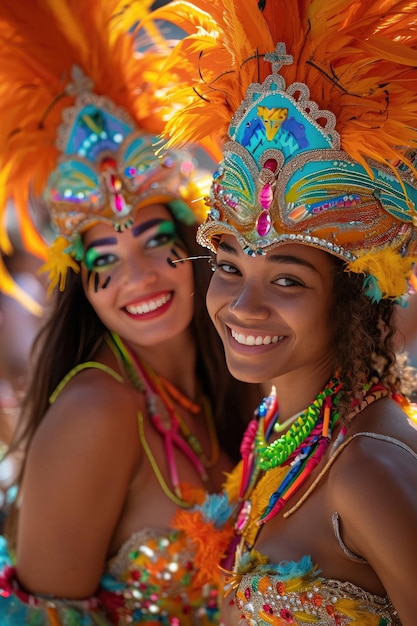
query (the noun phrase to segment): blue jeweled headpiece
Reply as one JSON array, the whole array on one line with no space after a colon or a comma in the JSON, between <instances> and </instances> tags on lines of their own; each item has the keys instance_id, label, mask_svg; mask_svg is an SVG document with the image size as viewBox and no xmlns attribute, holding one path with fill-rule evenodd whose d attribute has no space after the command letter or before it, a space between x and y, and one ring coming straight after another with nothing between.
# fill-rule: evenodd
<instances>
[{"instance_id":1,"label":"blue jeweled headpiece","mask_svg":"<svg viewBox=\"0 0 417 626\"><path fill-rule=\"evenodd\" d=\"M210 209L209 217L199 229L199 242L215 251L220 235L226 233L235 235L245 251L251 254L260 254L278 245L290 242L301 243L322 249L351 262L370 251L377 252L389 244L391 250L416 249L417 241L415 232L417 189L411 177L394 173L391 168L369 163L369 170L352 159L340 148L340 138L335 129L336 119L331 112L322 110L312 101L306 84L294 83L286 88L283 77L278 73L283 64L292 63L292 58L285 53L285 44L278 44L274 53L265 56L272 64L272 72L262 84L251 84L229 127L229 140L223 145L223 160L214 175L209 201Z\"/></svg>"},{"instance_id":2,"label":"blue jeweled headpiece","mask_svg":"<svg viewBox=\"0 0 417 626\"><path fill-rule=\"evenodd\" d=\"M247 254L262 254L272 248L290 242L313 246L344 259L347 270L365 275L365 292L374 299L397 298L406 292L417 254L417 179L416 160L417 138L417 98L415 88L417 56L414 3L393 0L352 3L348 0L326 3L314 0L290 3L286 0L226 0L213 4L208 0L174 0L166 10L163 6L154 13L154 20L166 19L179 25L188 34L172 51L167 64L169 72L181 67L181 80L170 101L178 100L176 110L163 131L170 147L200 140L209 134L222 145L222 160L215 174L207 201L211 213L199 230L198 241L215 251L223 233L234 234Z\"/></svg>"}]
</instances>

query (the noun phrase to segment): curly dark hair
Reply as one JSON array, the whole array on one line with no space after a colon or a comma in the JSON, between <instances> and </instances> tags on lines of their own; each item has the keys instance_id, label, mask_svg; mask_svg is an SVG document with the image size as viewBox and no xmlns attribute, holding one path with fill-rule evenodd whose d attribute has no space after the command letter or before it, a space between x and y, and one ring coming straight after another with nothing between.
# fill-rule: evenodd
<instances>
[{"instance_id":1,"label":"curly dark hair","mask_svg":"<svg viewBox=\"0 0 417 626\"><path fill-rule=\"evenodd\" d=\"M364 383L376 376L384 385L393 390L399 390L399 381L395 370L396 358L394 346L394 336L395 332L394 311L395 304L393 300L383 299L378 302L372 301L363 291L364 276L346 270L346 265L342 260L334 258L336 268L333 293L335 302L334 317L336 325L335 340L335 370L343 385L340 404L341 415L345 415L352 399L361 397Z\"/></svg>"}]
</instances>

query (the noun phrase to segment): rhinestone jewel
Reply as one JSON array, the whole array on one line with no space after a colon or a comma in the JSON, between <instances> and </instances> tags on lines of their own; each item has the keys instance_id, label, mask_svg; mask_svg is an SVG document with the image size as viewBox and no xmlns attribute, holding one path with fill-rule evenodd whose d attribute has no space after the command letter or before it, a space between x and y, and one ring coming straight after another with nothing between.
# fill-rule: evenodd
<instances>
[{"instance_id":1,"label":"rhinestone jewel","mask_svg":"<svg viewBox=\"0 0 417 626\"><path fill-rule=\"evenodd\" d=\"M262 211L262 212L259 216L256 222L256 229L258 233L261 237L263 237L268 234L271 228L271 219L270 214L266 211Z\"/></svg>"}]
</instances>

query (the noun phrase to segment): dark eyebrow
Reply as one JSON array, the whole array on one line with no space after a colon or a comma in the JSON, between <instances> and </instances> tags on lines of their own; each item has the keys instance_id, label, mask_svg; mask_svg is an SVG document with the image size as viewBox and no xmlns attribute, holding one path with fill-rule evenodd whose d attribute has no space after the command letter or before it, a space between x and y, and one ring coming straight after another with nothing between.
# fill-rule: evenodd
<instances>
[{"instance_id":1,"label":"dark eyebrow","mask_svg":"<svg viewBox=\"0 0 417 626\"><path fill-rule=\"evenodd\" d=\"M237 249L223 241L219 243L218 248L225 252L236 255L238 254Z\"/></svg>"},{"instance_id":2,"label":"dark eyebrow","mask_svg":"<svg viewBox=\"0 0 417 626\"><path fill-rule=\"evenodd\" d=\"M304 259L297 256L280 254L274 254L269 257L270 261L282 263L287 264L294 264L304 266L317 272L315 265Z\"/></svg>"},{"instance_id":3,"label":"dark eyebrow","mask_svg":"<svg viewBox=\"0 0 417 626\"><path fill-rule=\"evenodd\" d=\"M289 255L276 253L268 256L268 261L281 263L288 264L294 264L304 266L316 272L317 272L315 265L304 259L294 255ZM218 248L227 253L237 256L238 252L236 248L222 241L219 245Z\"/></svg>"},{"instance_id":4,"label":"dark eyebrow","mask_svg":"<svg viewBox=\"0 0 417 626\"><path fill-rule=\"evenodd\" d=\"M142 223L141 223L137 225L132 228L132 233L133 237L137 237L144 232L149 229L163 222L167 221L167 219L165 218L154 218Z\"/></svg>"},{"instance_id":5,"label":"dark eyebrow","mask_svg":"<svg viewBox=\"0 0 417 626\"><path fill-rule=\"evenodd\" d=\"M97 247L105 245L113 245L117 244L117 238L115 237L108 237L106 238L98 239L93 241L86 247L85 252L86 252L93 247Z\"/></svg>"}]
</instances>

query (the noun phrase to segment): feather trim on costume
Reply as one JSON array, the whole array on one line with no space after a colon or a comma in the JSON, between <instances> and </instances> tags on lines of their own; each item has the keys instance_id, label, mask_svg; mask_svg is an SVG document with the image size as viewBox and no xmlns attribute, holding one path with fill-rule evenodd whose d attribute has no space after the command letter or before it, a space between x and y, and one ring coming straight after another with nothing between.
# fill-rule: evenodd
<instances>
[{"instance_id":1,"label":"feather trim on costume","mask_svg":"<svg viewBox=\"0 0 417 626\"><path fill-rule=\"evenodd\" d=\"M193 510L178 510L172 524L173 528L182 531L189 539L195 551L195 561L198 572L196 580L197 584L201 586L212 580L214 575L220 578L221 574L219 567L219 561L226 553L234 534L232 519L233 509L230 505L226 493L214 494L207 494L203 501L201 492L197 492L198 497L193 499L200 504ZM188 497L192 494L186 486L184 492Z\"/></svg>"},{"instance_id":2,"label":"feather trim on costume","mask_svg":"<svg viewBox=\"0 0 417 626\"><path fill-rule=\"evenodd\" d=\"M279 466L266 472L257 484L251 495L250 502L250 509L247 522L245 529L245 540L249 546L254 544L259 528L256 523L261 518L269 503L270 496L275 490L277 485L279 485L289 470L291 466ZM228 491L228 486L225 490Z\"/></svg>"},{"instance_id":3,"label":"feather trim on costume","mask_svg":"<svg viewBox=\"0 0 417 626\"><path fill-rule=\"evenodd\" d=\"M235 467L232 472L226 474L226 480L223 487L228 496L229 502L236 502L239 496L240 486L242 471L243 462L241 460Z\"/></svg>"},{"instance_id":4,"label":"feather trim on costume","mask_svg":"<svg viewBox=\"0 0 417 626\"><path fill-rule=\"evenodd\" d=\"M367 276L364 287L367 294L372 300L377 301L385 297L389 294L393 297L397 297L403 294L407 291L407 283L412 273L413 266L417 258L406 257L402 258L389 247L382 250L373 250L360 256L354 261L347 264L346 271L351 271L355 273L361 273Z\"/></svg>"},{"instance_id":5,"label":"feather trim on costume","mask_svg":"<svg viewBox=\"0 0 417 626\"><path fill-rule=\"evenodd\" d=\"M58 237L51 245L48 251L48 259L44 265L40 268L40 272L48 272L48 296L50 296L57 285L60 291L64 291L67 272L70 267L77 274L80 270L79 266L76 262L67 252L68 246L68 241L62 237Z\"/></svg>"},{"instance_id":6,"label":"feather trim on costume","mask_svg":"<svg viewBox=\"0 0 417 626\"><path fill-rule=\"evenodd\" d=\"M200 587L209 582L213 582L216 577L221 578L221 572L219 568L219 561L226 553L228 547L234 535L234 531L232 523L228 523L221 529L214 523L209 523L200 510L190 511L178 510L174 518L172 526L176 529L184 532L189 539L195 552L194 562L197 573L195 580L196 587Z\"/></svg>"},{"instance_id":7,"label":"feather trim on costume","mask_svg":"<svg viewBox=\"0 0 417 626\"><path fill-rule=\"evenodd\" d=\"M380 616L376 614L370 614L369 611L358 608L358 603L356 600L344 599L338 599L334 606L335 610L339 612L343 615L349 617L351 621L349 623L356 626L380 626L381 622Z\"/></svg>"}]
</instances>

